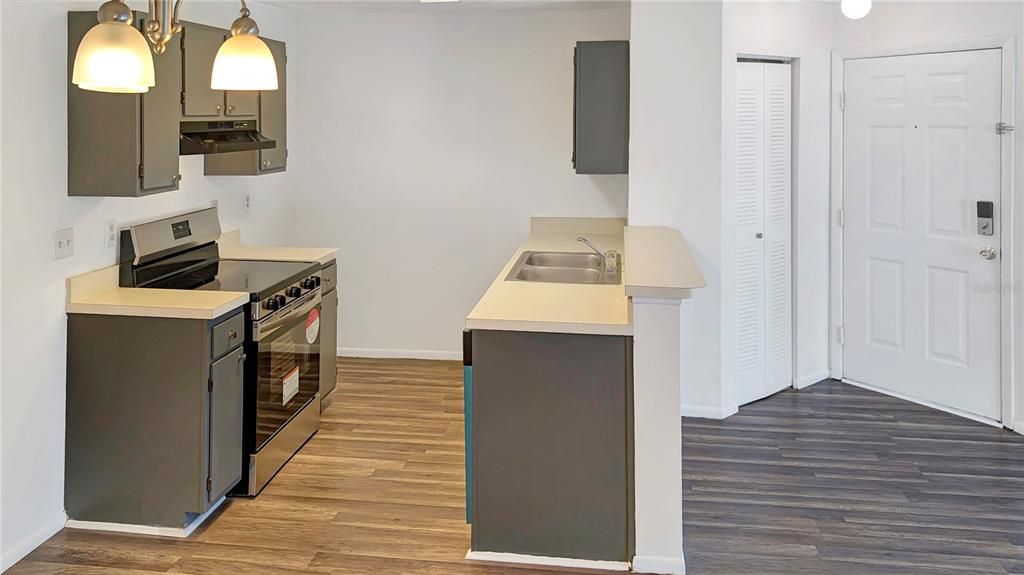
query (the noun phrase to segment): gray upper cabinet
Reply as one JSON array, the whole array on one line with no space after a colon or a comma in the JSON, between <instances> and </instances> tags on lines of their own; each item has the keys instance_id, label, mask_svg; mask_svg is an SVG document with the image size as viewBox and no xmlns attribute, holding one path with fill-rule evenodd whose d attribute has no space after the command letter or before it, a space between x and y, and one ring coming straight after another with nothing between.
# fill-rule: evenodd
<instances>
[{"instance_id":1,"label":"gray upper cabinet","mask_svg":"<svg viewBox=\"0 0 1024 575\"><path fill-rule=\"evenodd\" d=\"M181 48L184 55L183 88L181 96L182 113L183 119L222 117L255 117L258 112L258 96L256 92L215 90L211 88L212 68L217 52L229 34L228 30L189 22L183 22Z\"/></svg>"},{"instance_id":2,"label":"gray upper cabinet","mask_svg":"<svg viewBox=\"0 0 1024 575\"><path fill-rule=\"evenodd\" d=\"M573 164L577 174L624 174L628 172L629 100L629 41L593 41L589 42L578 42L575 49Z\"/></svg>"},{"instance_id":3,"label":"gray upper cabinet","mask_svg":"<svg viewBox=\"0 0 1024 575\"><path fill-rule=\"evenodd\" d=\"M181 53L178 43L171 43L164 54L154 57L156 85L144 94L113 94L83 90L71 83L70 79L79 42L88 30L97 23L95 11L68 13L68 196L136 197L178 189L179 177L178 150L178 109L181 86ZM135 25L141 29L145 26L146 14L135 12Z\"/></svg>"},{"instance_id":4,"label":"gray upper cabinet","mask_svg":"<svg viewBox=\"0 0 1024 575\"><path fill-rule=\"evenodd\" d=\"M286 46L284 42L264 38L274 57L278 73L278 91L245 92L253 97L258 105L256 113L260 133L276 142L275 147L269 149L210 155L205 156L204 171L205 175L257 175L285 171L287 163L287 61ZM229 93L229 97L243 92Z\"/></svg>"}]
</instances>

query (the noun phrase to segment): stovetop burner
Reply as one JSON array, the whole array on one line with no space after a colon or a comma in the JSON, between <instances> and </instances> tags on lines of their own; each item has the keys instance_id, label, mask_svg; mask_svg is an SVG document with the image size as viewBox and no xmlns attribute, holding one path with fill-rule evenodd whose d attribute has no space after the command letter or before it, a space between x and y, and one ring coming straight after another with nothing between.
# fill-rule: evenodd
<instances>
[{"instance_id":1,"label":"stovetop burner","mask_svg":"<svg viewBox=\"0 0 1024 575\"><path fill-rule=\"evenodd\" d=\"M309 263L235 260L213 260L199 266L161 279L147 285L145 287L168 289L192 289L218 291L234 291L251 293L251 301L257 301L320 270L318 265Z\"/></svg>"}]
</instances>

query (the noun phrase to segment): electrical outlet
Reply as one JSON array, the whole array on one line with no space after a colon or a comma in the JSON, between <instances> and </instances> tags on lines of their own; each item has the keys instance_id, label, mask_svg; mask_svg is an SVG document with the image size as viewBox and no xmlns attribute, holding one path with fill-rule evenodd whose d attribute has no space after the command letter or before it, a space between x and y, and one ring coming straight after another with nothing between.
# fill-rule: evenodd
<instances>
[{"instance_id":1,"label":"electrical outlet","mask_svg":"<svg viewBox=\"0 0 1024 575\"><path fill-rule=\"evenodd\" d=\"M53 233L54 247L54 260L70 257L74 254L74 228L64 228Z\"/></svg>"},{"instance_id":2,"label":"electrical outlet","mask_svg":"<svg viewBox=\"0 0 1024 575\"><path fill-rule=\"evenodd\" d=\"M243 211L248 214L251 210L252 204L252 200L250 192L245 192L243 198Z\"/></svg>"},{"instance_id":3,"label":"electrical outlet","mask_svg":"<svg viewBox=\"0 0 1024 575\"><path fill-rule=\"evenodd\" d=\"M118 233L117 226L117 219L111 218L107 219L105 227L104 244L105 248L112 248L116 247L117 237Z\"/></svg>"}]
</instances>

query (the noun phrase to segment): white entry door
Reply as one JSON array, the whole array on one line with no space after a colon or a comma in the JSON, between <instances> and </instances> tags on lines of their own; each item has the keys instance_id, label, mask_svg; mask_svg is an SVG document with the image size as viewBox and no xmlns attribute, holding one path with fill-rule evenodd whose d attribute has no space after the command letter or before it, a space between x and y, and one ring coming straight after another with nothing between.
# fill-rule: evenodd
<instances>
[{"instance_id":1,"label":"white entry door","mask_svg":"<svg viewBox=\"0 0 1024 575\"><path fill-rule=\"evenodd\" d=\"M736 388L738 404L742 405L765 397L791 386L792 376L791 174L791 65L782 63L740 62L736 70L736 252L735 256L736 340Z\"/></svg>"},{"instance_id":2,"label":"white entry door","mask_svg":"<svg viewBox=\"0 0 1024 575\"><path fill-rule=\"evenodd\" d=\"M993 419L1000 420L1000 159L1001 138L996 132L1001 103L1001 50L983 50L852 60L845 62L844 165L844 377L899 394ZM992 202L994 223L991 237L979 233L978 202Z\"/></svg>"}]
</instances>

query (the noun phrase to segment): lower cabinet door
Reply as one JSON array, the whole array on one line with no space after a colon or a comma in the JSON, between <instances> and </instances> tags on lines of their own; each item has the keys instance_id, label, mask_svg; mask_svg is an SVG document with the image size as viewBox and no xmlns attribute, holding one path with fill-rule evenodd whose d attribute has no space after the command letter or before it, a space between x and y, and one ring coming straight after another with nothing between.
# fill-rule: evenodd
<instances>
[{"instance_id":1,"label":"lower cabinet door","mask_svg":"<svg viewBox=\"0 0 1024 575\"><path fill-rule=\"evenodd\" d=\"M211 384L209 394L209 475L207 485L207 504L215 502L241 479L243 454L242 438L244 353L241 347L211 365Z\"/></svg>"},{"instance_id":2,"label":"lower cabinet door","mask_svg":"<svg viewBox=\"0 0 1024 575\"><path fill-rule=\"evenodd\" d=\"M327 403L323 403L329 394L334 391L337 381L337 336L338 314L338 293L336 289L323 296L321 319L320 385L319 389L321 397L322 408L326 408Z\"/></svg>"}]
</instances>

